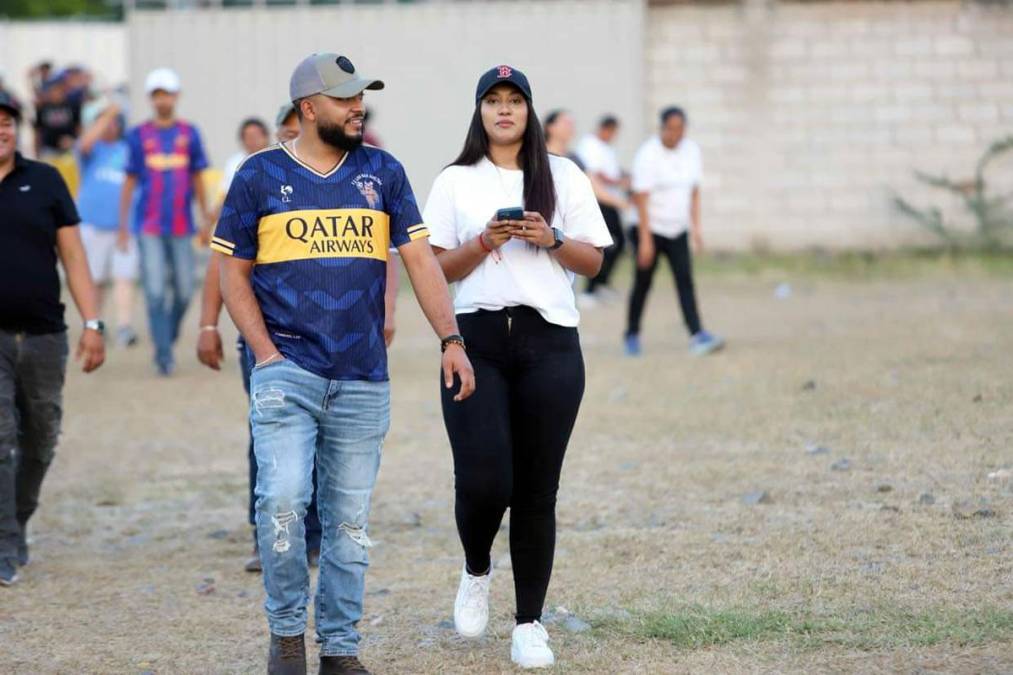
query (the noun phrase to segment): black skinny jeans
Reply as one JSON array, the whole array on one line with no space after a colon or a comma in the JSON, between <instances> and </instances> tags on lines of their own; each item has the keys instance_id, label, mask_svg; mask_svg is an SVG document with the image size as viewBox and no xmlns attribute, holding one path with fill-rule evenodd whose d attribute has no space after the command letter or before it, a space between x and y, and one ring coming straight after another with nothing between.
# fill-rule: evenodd
<instances>
[{"instance_id":1,"label":"black skinny jeans","mask_svg":"<svg viewBox=\"0 0 1013 675\"><path fill-rule=\"evenodd\" d=\"M660 256L665 256L673 273L678 296L685 324L691 336L702 330L698 311L692 274L691 255L688 240L688 232L673 238L653 234L656 255L648 269L641 269L636 263L636 253L639 247L638 232L633 228L631 235L634 251L634 285L630 298L628 316L627 335L639 335L642 314Z\"/></svg>"},{"instance_id":2,"label":"black skinny jeans","mask_svg":"<svg viewBox=\"0 0 1013 675\"><path fill-rule=\"evenodd\" d=\"M577 330L548 323L532 308L518 307L497 311L482 311L457 317L476 376L476 391L470 398L458 403L452 400L454 392L441 385L443 413L454 457L457 525L469 570L476 574L491 569L490 550L506 509L510 507L510 547L517 605L516 621L523 624L540 619L552 568L556 535L555 506L562 463L584 391L584 366Z\"/></svg>"},{"instance_id":3,"label":"black skinny jeans","mask_svg":"<svg viewBox=\"0 0 1013 675\"><path fill-rule=\"evenodd\" d=\"M587 292L592 293L601 285L608 285L611 274L624 249L625 245L620 212L614 207L599 203L599 207L614 243L605 249L602 264L598 274L587 281Z\"/></svg>"}]
</instances>

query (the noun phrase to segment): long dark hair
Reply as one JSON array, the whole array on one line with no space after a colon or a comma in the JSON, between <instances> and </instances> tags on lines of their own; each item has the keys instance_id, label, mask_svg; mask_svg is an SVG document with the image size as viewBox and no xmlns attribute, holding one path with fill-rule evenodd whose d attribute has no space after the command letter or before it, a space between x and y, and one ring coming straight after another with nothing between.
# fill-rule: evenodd
<instances>
[{"instance_id":1,"label":"long dark hair","mask_svg":"<svg viewBox=\"0 0 1013 675\"><path fill-rule=\"evenodd\" d=\"M518 157L518 163L523 171L523 193L525 210L537 212L551 225L556 205L556 193L550 167L546 143L541 124L529 100L525 99L528 111L527 123ZM462 150L450 166L472 166L488 155L489 147L489 139L483 125L481 114L481 100L476 106Z\"/></svg>"}]
</instances>

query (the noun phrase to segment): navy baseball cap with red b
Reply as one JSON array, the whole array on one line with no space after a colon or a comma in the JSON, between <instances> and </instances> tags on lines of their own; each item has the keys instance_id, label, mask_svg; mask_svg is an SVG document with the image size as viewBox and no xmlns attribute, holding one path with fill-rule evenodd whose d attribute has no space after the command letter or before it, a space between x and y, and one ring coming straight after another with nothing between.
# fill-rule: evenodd
<instances>
[{"instance_id":1,"label":"navy baseball cap with red b","mask_svg":"<svg viewBox=\"0 0 1013 675\"><path fill-rule=\"evenodd\" d=\"M490 69L481 76L476 91L476 104L494 87L499 84L508 83L517 87L529 102L532 101L532 92L527 77L519 70L508 65L500 65Z\"/></svg>"}]
</instances>

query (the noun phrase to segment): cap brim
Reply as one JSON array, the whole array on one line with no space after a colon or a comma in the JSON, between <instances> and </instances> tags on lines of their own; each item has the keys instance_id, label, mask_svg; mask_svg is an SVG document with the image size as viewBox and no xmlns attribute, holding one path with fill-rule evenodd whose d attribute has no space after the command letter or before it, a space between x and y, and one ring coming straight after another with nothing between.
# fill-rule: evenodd
<instances>
[{"instance_id":1,"label":"cap brim","mask_svg":"<svg viewBox=\"0 0 1013 675\"><path fill-rule=\"evenodd\" d=\"M523 88L514 82L507 80L496 80L490 84L476 96L476 102L481 101L486 95L491 90L497 86L505 84L512 87L522 94L526 99L530 100L530 98Z\"/></svg>"},{"instance_id":2,"label":"cap brim","mask_svg":"<svg viewBox=\"0 0 1013 675\"><path fill-rule=\"evenodd\" d=\"M0 103L0 109L9 113L17 122L21 122L22 116L21 111L16 107Z\"/></svg>"},{"instance_id":3,"label":"cap brim","mask_svg":"<svg viewBox=\"0 0 1013 675\"><path fill-rule=\"evenodd\" d=\"M350 98L356 96L364 90L381 90L385 88L385 84L381 80L361 79L355 79L319 93L336 98Z\"/></svg>"}]
</instances>

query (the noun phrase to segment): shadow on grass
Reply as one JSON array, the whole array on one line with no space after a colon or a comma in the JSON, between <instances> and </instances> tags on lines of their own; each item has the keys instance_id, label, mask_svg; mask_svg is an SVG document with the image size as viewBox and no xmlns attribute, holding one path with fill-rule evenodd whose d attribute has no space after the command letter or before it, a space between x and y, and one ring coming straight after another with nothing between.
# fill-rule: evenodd
<instances>
[{"instance_id":1,"label":"shadow on grass","mask_svg":"<svg viewBox=\"0 0 1013 675\"><path fill-rule=\"evenodd\" d=\"M823 615L763 609L717 609L698 606L689 606L670 611L656 611L633 614L627 619L608 618L593 622L596 630L644 639L664 640L680 648L689 649L723 645L739 641L759 641L786 642L801 648L816 648L832 644L866 650L880 648L924 646L951 644L963 646L1005 641L1013 638L1013 610L990 607L962 610L944 608L929 610L909 611L892 608L881 608L830 615Z\"/></svg>"}]
</instances>

